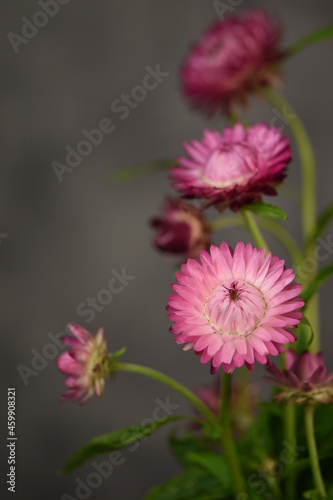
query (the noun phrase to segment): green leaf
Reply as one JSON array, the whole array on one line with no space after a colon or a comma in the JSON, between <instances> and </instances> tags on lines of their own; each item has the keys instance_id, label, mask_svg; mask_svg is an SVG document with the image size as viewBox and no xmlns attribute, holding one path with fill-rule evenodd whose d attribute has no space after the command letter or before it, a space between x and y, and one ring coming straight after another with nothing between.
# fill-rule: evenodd
<instances>
[{"instance_id":1,"label":"green leaf","mask_svg":"<svg viewBox=\"0 0 333 500\"><path fill-rule=\"evenodd\" d=\"M156 487L149 491L144 500L220 500L230 497L228 492L224 492L218 480L197 468L187 469L182 475L174 477L168 481Z\"/></svg>"},{"instance_id":2,"label":"green leaf","mask_svg":"<svg viewBox=\"0 0 333 500\"><path fill-rule=\"evenodd\" d=\"M148 163L136 165L131 167L120 169L111 174L111 179L115 182L122 182L131 180L148 174L167 169L175 165L176 161L173 159L159 159Z\"/></svg>"},{"instance_id":3,"label":"green leaf","mask_svg":"<svg viewBox=\"0 0 333 500\"><path fill-rule=\"evenodd\" d=\"M333 217L333 204L330 204L319 217L317 221L315 229L311 236L308 239L306 243L306 250L314 244L319 236L320 236L329 223Z\"/></svg>"},{"instance_id":4,"label":"green leaf","mask_svg":"<svg viewBox=\"0 0 333 500\"><path fill-rule=\"evenodd\" d=\"M257 215L264 217L277 218L281 218L285 220L287 219L287 216L284 211L280 208L279 207L262 202L258 203L256 203L245 205L243 207L243 209L251 211Z\"/></svg>"},{"instance_id":5,"label":"green leaf","mask_svg":"<svg viewBox=\"0 0 333 500\"><path fill-rule=\"evenodd\" d=\"M127 427L96 437L84 445L80 450L73 454L62 469L62 473L67 474L83 464L87 460L97 455L102 454L121 449L131 444L148 436L163 426L169 423L186 418L182 416L170 416L151 423Z\"/></svg>"},{"instance_id":6,"label":"green leaf","mask_svg":"<svg viewBox=\"0 0 333 500\"><path fill-rule=\"evenodd\" d=\"M286 51L288 56L292 56L298 53L308 46L318 43L328 38L333 37L333 24L315 31L314 32L303 37L298 41L296 42Z\"/></svg>"},{"instance_id":7,"label":"green leaf","mask_svg":"<svg viewBox=\"0 0 333 500\"><path fill-rule=\"evenodd\" d=\"M329 276L333 274L333 263L331 263L320 270L311 281L304 291L300 294L306 303L317 291L320 286L326 281Z\"/></svg>"},{"instance_id":8,"label":"green leaf","mask_svg":"<svg viewBox=\"0 0 333 500\"><path fill-rule=\"evenodd\" d=\"M231 484L230 471L225 458L215 453L209 452L199 453L189 453L187 458L194 464L202 467L205 471L218 479L225 490L230 490Z\"/></svg>"}]
</instances>

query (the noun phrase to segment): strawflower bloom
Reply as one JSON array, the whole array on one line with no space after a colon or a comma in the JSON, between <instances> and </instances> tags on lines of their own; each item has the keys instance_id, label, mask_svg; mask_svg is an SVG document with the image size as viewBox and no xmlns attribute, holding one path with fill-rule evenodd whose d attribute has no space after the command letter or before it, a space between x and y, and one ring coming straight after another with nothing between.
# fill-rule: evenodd
<instances>
[{"instance_id":1,"label":"strawflower bloom","mask_svg":"<svg viewBox=\"0 0 333 500\"><path fill-rule=\"evenodd\" d=\"M267 377L267 380L283 390L274 397L279 401L286 400L300 404L333 403L333 372L327 374L322 353L314 354L308 351L304 351L298 354L291 349L286 353L286 367L282 372L273 364L267 368L273 377Z\"/></svg>"},{"instance_id":2,"label":"strawflower bloom","mask_svg":"<svg viewBox=\"0 0 333 500\"><path fill-rule=\"evenodd\" d=\"M286 174L286 167L291 158L291 150L289 140L281 135L281 131L264 123L259 123L246 129L238 122L233 128L226 127L223 133L205 130L202 140L183 144L188 157L179 157L177 165L170 170L173 186L187 197L206 199L208 204L218 204L218 208L221 210L228 206L233 210L239 209L241 205L255 201L260 201L263 194L270 195L276 194L275 186L281 182Z\"/></svg>"},{"instance_id":3,"label":"strawflower bloom","mask_svg":"<svg viewBox=\"0 0 333 500\"><path fill-rule=\"evenodd\" d=\"M65 380L65 384L68 388L67 392L62 396L61 400L65 400L72 399L76 401L82 398L81 405L89 400L95 392L98 396L102 396L104 389L105 381L108 375L108 371L107 367L108 363L107 348L103 328L99 329L96 335L92 335L80 325L72 324L67 325L74 336L64 336L62 340L66 345L70 346L70 350L60 355L57 361L58 370L68 375Z\"/></svg>"},{"instance_id":4,"label":"strawflower bloom","mask_svg":"<svg viewBox=\"0 0 333 500\"><path fill-rule=\"evenodd\" d=\"M177 283L172 285L174 294L170 295L168 307L169 319L175 323L170 330L175 340L185 351L193 349L201 358L202 364L211 361L211 373L215 374L222 365L225 372L230 373L237 367L245 366L252 370L256 361L266 365L268 355L277 355L285 350L284 345L294 341L296 336L290 330L299 323L302 313L297 310L305 304L299 296L301 289L301 284L291 284L294 277L293 270L285 268L284 261L269 254L265 257L265 249L258 250L249 244L237 243L234 252L224 241L220 247L212 245L209 253L202 249L200 255L201 262L191 259L181 266L182 272L176 274Z\"/></svg>"},{"instance_id":5,"label":"strawflower bloom","mask_svg":"<svg viewBox=\"0 0 333 500\"><path fill-rule=\"evenodd\" d=\"M211 114L221 107L224 111L229 111L234 103L246 105L248 94L256 92L267 86L279 84L281 72L279 66L285 54L279 47L282 32L281 26L272 19L265 12L257 10L245 12L239 17L232 16L223 21L216 22L205 32L197 44L193 46L181 69L181 77L184 94L193 105L207 111Z\"/></svg>"},{"instance_id":6,"label":"strawflower bloom","mask_svg":"<svg viewBox=\"0 0 333 500\"><path fill-rule=\"evenodd\" d=\"M201 212L181 199L168 199L164 207L163 216L154 218L151 223L154 228L158 230L158 234L154 237L154 243L157 248L162 251L171 254L185 254L189 257L197 258L201 249L208 249L210 244L209 239L209 229Z\"/></svg>"}]
</instances>

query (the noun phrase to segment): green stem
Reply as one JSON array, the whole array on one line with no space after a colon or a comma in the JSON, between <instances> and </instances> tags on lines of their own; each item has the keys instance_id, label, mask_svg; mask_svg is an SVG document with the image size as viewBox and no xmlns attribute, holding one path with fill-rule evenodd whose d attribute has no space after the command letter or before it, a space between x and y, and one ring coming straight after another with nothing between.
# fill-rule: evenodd
<instances>
[{"instance_id":1,"label":"green stem","mask_svg":"<svg viewBox=\"0 0 333 500\"><path fill-rule=\"evenodd\" d=\"M271 233L280 241L287 250L291 257L292 261L295 265L299 264L302 260L302 253L297 243L288 231L278 223L276 221L267 219L259 220L259 226Z\"/></svg>"},{"instance_id":2,"label":"green stem","mask_svg":"<svg viewBox=\"0 0 333 500\"><path fill-rule=\"evenodd\" d=\"M249 230L257 247L260 249L265 248L267 254L269 251L268 246L263 237L255 219L252 213L245 209L241 209L242 213L245 224Z\"/></svg>"},{"instance_id":3,"label":"green stem","mask_svg":"<svg viewBox=\"0 0 333 500\"><path fill-rule=\"evenodd\" d=\"M278 93L272 89L267 89L262 92L270 102L277 107L280 112L290 120L288 124L294 136L298 148L301 164L303 181L302 192L302 220L303 234L305 239L309 238L316 226L316 186L315 163L314 154L309 137L305 128L295 112L288 102Z\"/></svg>"},{"instance_id":4,"label":"green stem","mask_svg":"<svg viewBox=\"0 0 333 500\"><path fill-rule=\"evenodd\" d=\"M195 394L180 383L168 376L152 368L130 363L124 363L116 361L111 361L111 365L110 372L113 373L119 371L135 373L149 377L154 379L170 387L174 390L178 392L183 396L198 410L200 414L204 416L211 425L215 428L219 425L218 424L214 415L209 409Z\"/></svg>"},{"instance_id":5,"label":"green stem","mask_svg":"<svg viewBox=\"0 0 333 500\"><path fill-rule=\"evenodd\" d=\"M296 456L297 454L296 443L297 445L296 426L296 404L290 404L284 408L284 433L285 439L292 453ZM286 500L293 500L296 498L297 472L294 472L294 474L289 474L285 480L286 492ZM286 369L286 353L281 355L282 364L281 368Z\"/></svg>"},{"instance_id":6,"label":"green stem","mask_svg":"<svg viewBox=\"0 0 333 500\"><path fill-rule=\"evenodd\" d=\"M266 253L270 252L265 240L264 240L253 216L250 212L246 210L242 210L243 215L245 223L249 229L257 246L260 248L266 248ZM285 434L287 441L293 444L296 440L296 427L295 414L287 407L284 414L285 424ZM287 481L287 489L290 495L295 487L295 479L292 478ZM290 500L294 497L290 496L288 497Z\"/></svg>"},{"instance_id":7,"label":"green stem","mask_svg":"<svg viewBox=\"0 0 333 500\"><path fill-rule=\"evenodd\" d=\"M288 252L294 264L300 264L302 260L302 253L297 243L287 230L282 227L279 223L271 219L259 218L257 220L259 227L272 234L278 239ZM212 231L238 226L241 227L245 227L245 223L242 217L236 214L236 215L222 217L209 222L209 226Z\"/></svg>"},{"instance_id":8,"label":"green stem","mask_svg":"<svg viewBox=\"0 0 333 500\"><path fill-rule=\"evenodd\" d=\"M285 408L284 417L284 434L289 448L294 451L295 456L297 455L296 451L296 409L295 404L290 404ZM286 496L287 500L294 500L296 497L296 487L297 477L296 473L289 475L286 481Z\"/></svg>"},{"instance_id":9,"label":"green stem","mask_svg":"<svg viewBox=\"0 0 333 500\"><path fill-rule=\"evenodd\" d=\"M232 433L230 414L232 382L232 375L222 373L221 388L221 405L220 418L222 427L221 438L221 443L223 451L228 462L233 479L233 485L236 493L241 493L246 491L246 487L243 475L239 464L238 455Z\"/></svg>"},{"instance_id":10,"label":"green stem","mask_svg":"<svg viewBox=\"0 0 333 500\"><path fill-rule=\"evenodd\" d=\"M325 499L327 496L321 472L320 467L317 449L314 431L314 405L308 405L304 407L305 424L305 428L310 460L314 482L318 493L322 499Z\"/></svg>"},{"instance_id":11,"label":"green stem","mask_svg":"<svg viewBox=\"0 0 333 500\"><path fill-rule=\"evenodd\" d=\"M238 115L235 112L229 111L227 115L227 118L231 125L233 126L238 122L236 121L240 121L240 119Z\"/></svg>"},{"instance_id":12,"label":"green stem","mask_svg":"<svg viewBox=\"0 0 333 500\"><path fill-rule=\"evenodd\" d=\"M238 226L245 226L244 222L242 218L239 214L232 214L234 215L229 215L220 217L214 220L208 222L208 226L211 232L212 231L217 231L221 229L226 229Z\"/></svg>"},{"instance_id":13,"label":"green stem","mask_svg":"<svg viewBox=\"0 0 333 500\"><path fill-rule=\"evenodd\" d=\"M293 109L285 99L273 89L265 89L262 94L284 115L289 118L289 126L294 136L297 146L301 163L302 175L302 196L301 201L302 221L303 237L306 242L316 230L316 181L315 160L313 151L309 137L303 124ZM314 295L307 305L307 315L315 333L315 336L310 347L311 351L315 353L320 349L319 322L319 307L318 296ZM314 246L312 245L307 249L306 256L313 256ZM316 274L317 267L314 266L313 272L308 279L310 281L313 274Z\"/></svg>"},{"instance_id":14,"label":"green stem","mask_svg":"<svg viewBox=\"0 0 333 500\"><path fill-rule=\"evenodd\" d=\"M286 52L286 56L291 56L295 55L301 51L308 46L318 43L333 36L333 24L328 26L320 29L303 37L292 45Z\"/></svg>"},{"instance_id":15,"label":"green stem","mask_svg":"<svg viewBox=\"0 0 333 500\"><path fill-rule=\"evenodd\" d=\"M248 121L239 116L236 112L232 111L229 111L228 115L227 113L227 118L231 125L233 126L238 122L240 122L245 128L249 125Z\"/></svg>"}]
</instances>

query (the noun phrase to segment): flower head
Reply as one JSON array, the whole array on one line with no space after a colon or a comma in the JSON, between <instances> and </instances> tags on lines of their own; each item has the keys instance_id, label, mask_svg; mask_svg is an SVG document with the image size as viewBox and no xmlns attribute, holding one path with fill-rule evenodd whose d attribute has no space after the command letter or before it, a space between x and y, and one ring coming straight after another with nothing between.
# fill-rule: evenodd
<instances>
[{"instance_id":1,"label":"flower head","mask_svg":"<svg viewBox=\"0 0 333 500\"><path fill-rule=\"evenodd\" d=\"M333 402L333 372L328 375L324 362L322 353L315 354L305 351L298 354L291 349L286 353L286 368L282 372L273 364L267 367L273 378L266 377L272 384L282 389L280 393L275 396L277 400L288 400L293 401L299 404L329 403Z\"/></svg>"},{"instance_id":2,"label":"flower head","mask_svg":"<svg viewBox=\"0 0 333 500\"><path fill-rule=\"evenodd\" d=\"M108 375L107 366L107 361L106 342L104 338L104 331L101 327L95 336L91 334L80 325L70 324L68 326L75 337L69 336L63 336L63 342L70 347L70 351L61 354L57 361L58 369L67 375L65 382L68 389L61 399L66 400L71 398L76 401L82 398L81 404L85 404L95 392L99 396L103 395L105 380Z\"/></svg>"},{"instance_id":3,"label":"flower head","mask_svg":"<svg viewBox=\"0 0 333 500\"><path fill-rule=\"evenodd\" d=\"M278 47L281 37L282 31L280 26L264 12L259 10L245 12L239 17L232 16L225 20L217 22L208 29L196 45L192 49L181 70L181 77L184 94L194 106L204 109L211 113L220 108L229 111L233 103L247 104L247 94L249 94L280 81L280 73L279 64L285 55Z\"/></svg>"},{"instance_id":4,"label":"flower head","mask_svg":"<svg viewBox=\"0 0 333 500\"><path fill-rule=\"evenodd\" d=\"M274 186L282 181L285 176L286 166L291 158L291 150L289 140L281 136L281 132L273 127L269 128L266 124L260 123L246 129L238 122L234 128L227 127L222 134L217 131L211 131L205 130L203 138L200 142L193 140L191 144L183 143L188 156L178 158L178 165L171 169L171 176L175 188L188 197L208 199L209 204L218 204L221 209L227 206L236 211L242 204L260 200L262 194L276 194Z\"/></svg>"},{"instance_id":5,"label":"flower head","mask_svg":"<svg viewBox=\"0 0 333 500\"><path fill-rule=\"evenodd\" d=\"M172 285L174 294L170 295L168 307L169 319L175 323L170 330L178 344L183 345L183 350L194 350L201 358L202 364L211 361L211 373L216 373L221 365L226 373L232 372L235 367L240 367L245 364L248 369L252 369L256 360L262 364L266 364L268 355L277 355L285 350L284 345L294 341L296 336L290 330L299 323L302 313L296 310L305 304L298 296L301 290L301 284L291 284L294 277L292 269L286 269L282 260L269 254L265 257L265 250L253 248L250 244L237 243L234 252L224 241L220 247L211 246L210 254L202 249L200 256L201 263L190 258L182 267L182 272L177 273L177 283Z\"/></svg>"},{"instance_id":6,"label":"flower head","mask_svg":"<svg viewBox=\"0 0 333 500\"><path fill-rule=\"evenodd\" d=\"M199 254L199 250L209 248L209 230L207 225L201 212L181 199L168 199L165 205L162 217L154 218L151 225L159 231L154 240L156 247L161 250L173 254L185 253L189 257L196 258Z\"/></svg>"}]
</instances>

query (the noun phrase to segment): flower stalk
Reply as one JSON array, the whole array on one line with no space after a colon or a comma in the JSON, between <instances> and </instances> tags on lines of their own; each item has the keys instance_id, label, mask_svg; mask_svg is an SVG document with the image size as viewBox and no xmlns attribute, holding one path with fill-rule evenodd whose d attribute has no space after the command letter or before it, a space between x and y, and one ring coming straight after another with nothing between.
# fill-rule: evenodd
<instances>
[{"instance_id":1,"label":"flower stalk","mask_svg":"<svg viewBox=\"0 0 333 500\"><path fill-rule=\"evenodd\" d=\"M233 480L233 482L235 493L240 493L246 491L246 486L239 462L238 454L233 437L232 432L230 413L231 407L232 376L231 374L226 374L222 372L221 389L220 422L221 420L221 446L228 462Z\"/></svg>"},{"instance_id":2,"label":"flower stalk","mask_svg":"<svg viewBox=\"0 0 333 500\"><path fill-rule=\"evenodd\" d=\"M301 264L302 259L302 253L297 243L289 232L277 222L271 219L262 218L258 218L257 223L260 229L263 229L275 236L278 241L285 247L295 265ZM221 229L226 229L234 227L245 227L246 225L243 217L239 214L234 214L236 215L224 216L216 219L207 223L211 231L217 231Z\"/></svg>"},{"instance_id":3,"label":"flower stalk","mask_svg":"<svg viewBox=\"0 0 333 500\"><path fill-rule=\"evenodd\" d=\"M305 242L314 233L316 226L316 180L315 159L310 139L303 124L289 103L278 93L273 88L269 88L262 91L263 95L282 113L290 117L289 126L294 136L297 146L301 163L302 175L302 188L301 205L303 234ZM318 295L316 295L307 303L307 316L311 324L315 334L311 347L311 351L315 353L320 349L319 312L319 306ZM314 250L314 246L308 246L305 257L313 255ZM316 273L317 266L314 267L312 274ZM307 281L311 280L312 276L311 274Z\"/></svg>"},{"instance_id":4,"label":"flower stalk","mask_svg":"<svg viewBox=\"0 0 333 500\"><path fill-rule=\"evenodd\" d=\"M259 249L264 248L265 248L266 254L270 251L267 244L263 236L262 235L260 230L253 215L249 210L243 209L242 208L242 213L245 224L250 232L256 245Z\"/></svg>"},{"instance_id":5,"label":"flower stalk","mask_svg":"<svg viewBox=\"0 0 333 500\"><path fill-rule=\"evenodd\" d=\"M134 373L149 377L163 384L168 386L179 393L193 405L198 410L201 415L205 417L208 423L215 428L219 426L214 415L204 403L190 390L179 382L157 370L144 366L136 364L120 362L116 360L110 360L110 375L120 371Z\"/></svg>"},{"instance_id":6,"label":"flower stalk","mask_svg":"<svg viewBox=\"0 0 333 500\"><path fill-rule=\"evenodd\" d=\"M291 450L293 450L296 457L296 408L295 404L291 404L285 407L284 414L284 432L285 438ZM297 477L296 472L288 476L286 480L286 486L287 500L294 500L296 495L296 487Z\"/></svg>"},{"instance_id":7,"label":"flower stalk","mask_svg":"<svg viewBox=\"0 0 333 500\"><path fill-rule=\"evenodd\" d=\"M311 467L314 481L318 494L321 499L325 499L327 496L324 483L321 472L318 455L317 447L315 438L314 427L314 410L315 406L311 404L305 406L304 410L305 424L305 429L308 447Z\"/></svg>"}]
</instances>

